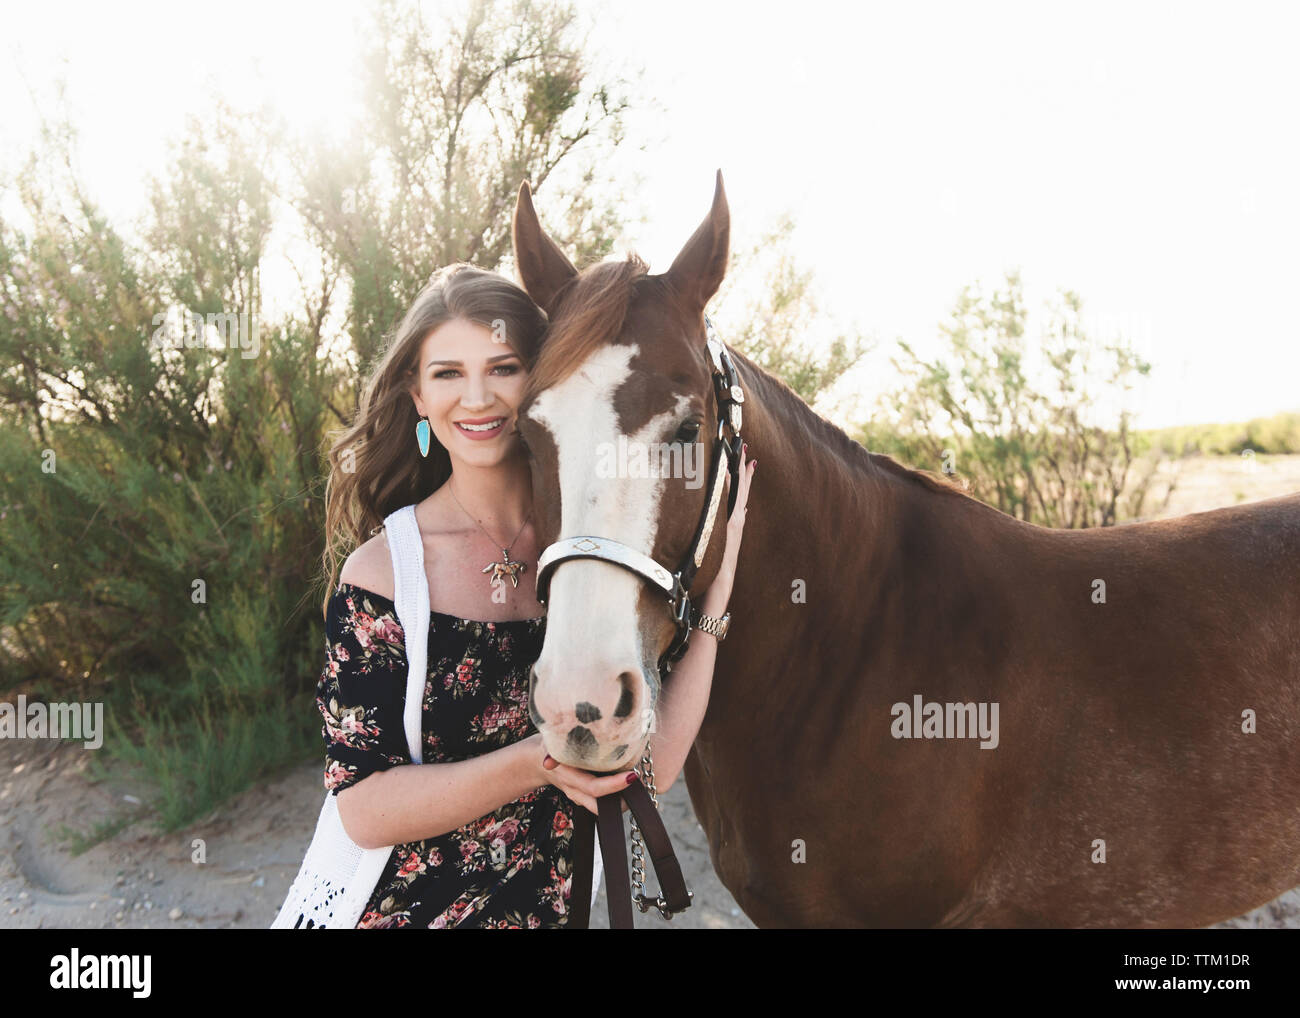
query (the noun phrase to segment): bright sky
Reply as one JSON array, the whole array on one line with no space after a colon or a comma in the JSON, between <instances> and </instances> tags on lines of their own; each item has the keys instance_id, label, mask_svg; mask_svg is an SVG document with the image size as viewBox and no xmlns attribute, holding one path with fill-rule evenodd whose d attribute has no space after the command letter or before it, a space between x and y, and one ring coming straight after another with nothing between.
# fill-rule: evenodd
<instances>
[{"instance_id":1,"label":"bright sky","mask_svg":"<svg viewBox=\"0 0 1300 1018\"><path fill-rule=\"evenodd\" d=\"M893 338L909 339L927 353L936 349L936 330L964 283L998 283L1005 268L1020 267L1032 309L1061 285L1079 291L1094 330L1126 333L1156 367L1138 405L1141 425L1241 419L1300 407L1300 326L1292 299L1300 279L1300 133L1297 128L1300 64L1294 57L1300 8L1285 4L961 4L723 3L689 0L607 4L594 2L593 53L623 69L644 67L643 91L662 108L634 116L621 165L640 178L631 211L647 216L625 239L661 272L708 209L714 169L723 168L738 246L788 211L797 221L796 252L815 274L826 311L880 342L860 378L866 394L887 382ZM228 1L217 5L47 3L7 11L0 77L0 169L12 170L35 136L30 89L52 110L50 84L61 70L80 129L83 176L109 213L127 222L144 208L143 176L163 169L166 139L180 135L186 111L203 110L205 90L213 86L238 105L270 101L303 125L328 130L356 100L350 68L358 34L354 4Z\"/></svg>"}]
</instances>

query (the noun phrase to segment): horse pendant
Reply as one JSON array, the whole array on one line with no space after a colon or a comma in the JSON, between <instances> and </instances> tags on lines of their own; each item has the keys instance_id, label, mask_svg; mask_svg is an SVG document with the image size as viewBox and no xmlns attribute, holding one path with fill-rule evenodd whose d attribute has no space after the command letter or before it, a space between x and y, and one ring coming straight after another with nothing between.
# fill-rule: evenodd
<instances>
[{"instance_id":1,"label":"horse pendant","mask_svg":"<svg viewBox=\"0 0 1300 1018\"><path fill-rule=\"evenodd\" d=\"M510 578L513 587L518 588L518 575L526 571L526 564L520 561L511 561L507 549L502 549L503 561L490 563L481 571L485 573L492 572L493 574L489 584L494 586L506 576Z\"/></svg>"}]
</instances>

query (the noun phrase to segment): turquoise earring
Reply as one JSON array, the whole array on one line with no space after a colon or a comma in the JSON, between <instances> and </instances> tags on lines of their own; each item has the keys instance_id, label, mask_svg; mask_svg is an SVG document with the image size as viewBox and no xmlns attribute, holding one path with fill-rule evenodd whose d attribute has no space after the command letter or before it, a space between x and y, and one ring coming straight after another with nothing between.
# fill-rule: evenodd
<instances>
[{"instance_id":1,"label":"turquoise earring","mask_svg":"<svg viewBox=\"0 0 1300 1018\"><path fill-rule=\"evenodd\" d=\"M416 429L417 439L422 457L427 457L430 446L430 426L427 419L423 418L417 423Z\"/></svg>"}]
</instances>

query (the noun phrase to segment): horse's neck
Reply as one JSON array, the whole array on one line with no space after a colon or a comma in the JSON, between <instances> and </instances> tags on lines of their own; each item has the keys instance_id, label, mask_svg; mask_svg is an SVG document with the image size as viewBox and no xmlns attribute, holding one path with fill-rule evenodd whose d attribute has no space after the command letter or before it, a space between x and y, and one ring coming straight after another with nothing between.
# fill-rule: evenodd
<instances>
[{"instance_id":1,"label":"horse's neck","mask_svg":"<svg viewBox=\"0 0 1300 1018\"><path fill-rule=\"evenodd\" d=\"M749 446L748 455L761 461L754 476L742 558L769 579L763 588L770 593L771 583L779 579L788 587L802 579L811 599L819 586L821 597L846 593L833 588L855 584L861 566L869 560L868 546L893 530L892 523L901 491L872 461L871 453L837 427L819 416L781 382L740 355L746 391L743 433Z\"/></svg>"},{"instance_id":2,"label":"horse's neck","mask_svg":"<svg viewBox=\"0 0 1300 1018\"><path fill-rule=\"evenodd\" d=\"M973 554L970 535L980 535L980 545L1005 544L1001 516L993 510L868 450L818 415L776 379L745 359L746 398L744 428L751 456L763 464L755 474L741 562L736 579L736 605L747 611L762 611L762 599L782 597L817 608L807 613L805 626L793 627L791 641L807 639L806 626L837 632L859 624L888 599L898 599L903 579L918 569L943 571L956 556L969 563ZM919 606L899 605L904 612Z\"/></svg>"}]
</instances>

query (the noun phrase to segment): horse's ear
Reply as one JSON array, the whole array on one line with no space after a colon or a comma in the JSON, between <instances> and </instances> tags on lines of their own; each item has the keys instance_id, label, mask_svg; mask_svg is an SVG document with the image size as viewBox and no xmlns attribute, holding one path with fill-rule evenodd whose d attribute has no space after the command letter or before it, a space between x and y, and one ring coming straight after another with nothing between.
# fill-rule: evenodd
<instances>
[{"instance_id":1,"label":"horse's ear","mask_svg":"<svg viewBox=\"0 0 1300 1018\"><path fill-rule=\"evenodd\" d=\"M707 217L679 253L665 276L672 285L689 303L702 309L718 290L726 271L729 251L729 210L723 186L722 174L720 169L717 173L713 204Z\"/></svg>"},{"instance_id":2,"label":"horse's ear","mask_svg":"<svg viewBox=\"0 0 1300 1018\"><path fill-rule=\"evenodd\" d=\"M542 228L532 202L530 186L525 179L519 190L513 218L513 244L516 267L524 288L531 298L550 315L553 311L557 293L578 271Z\"/></svg>"}]
</instances>

